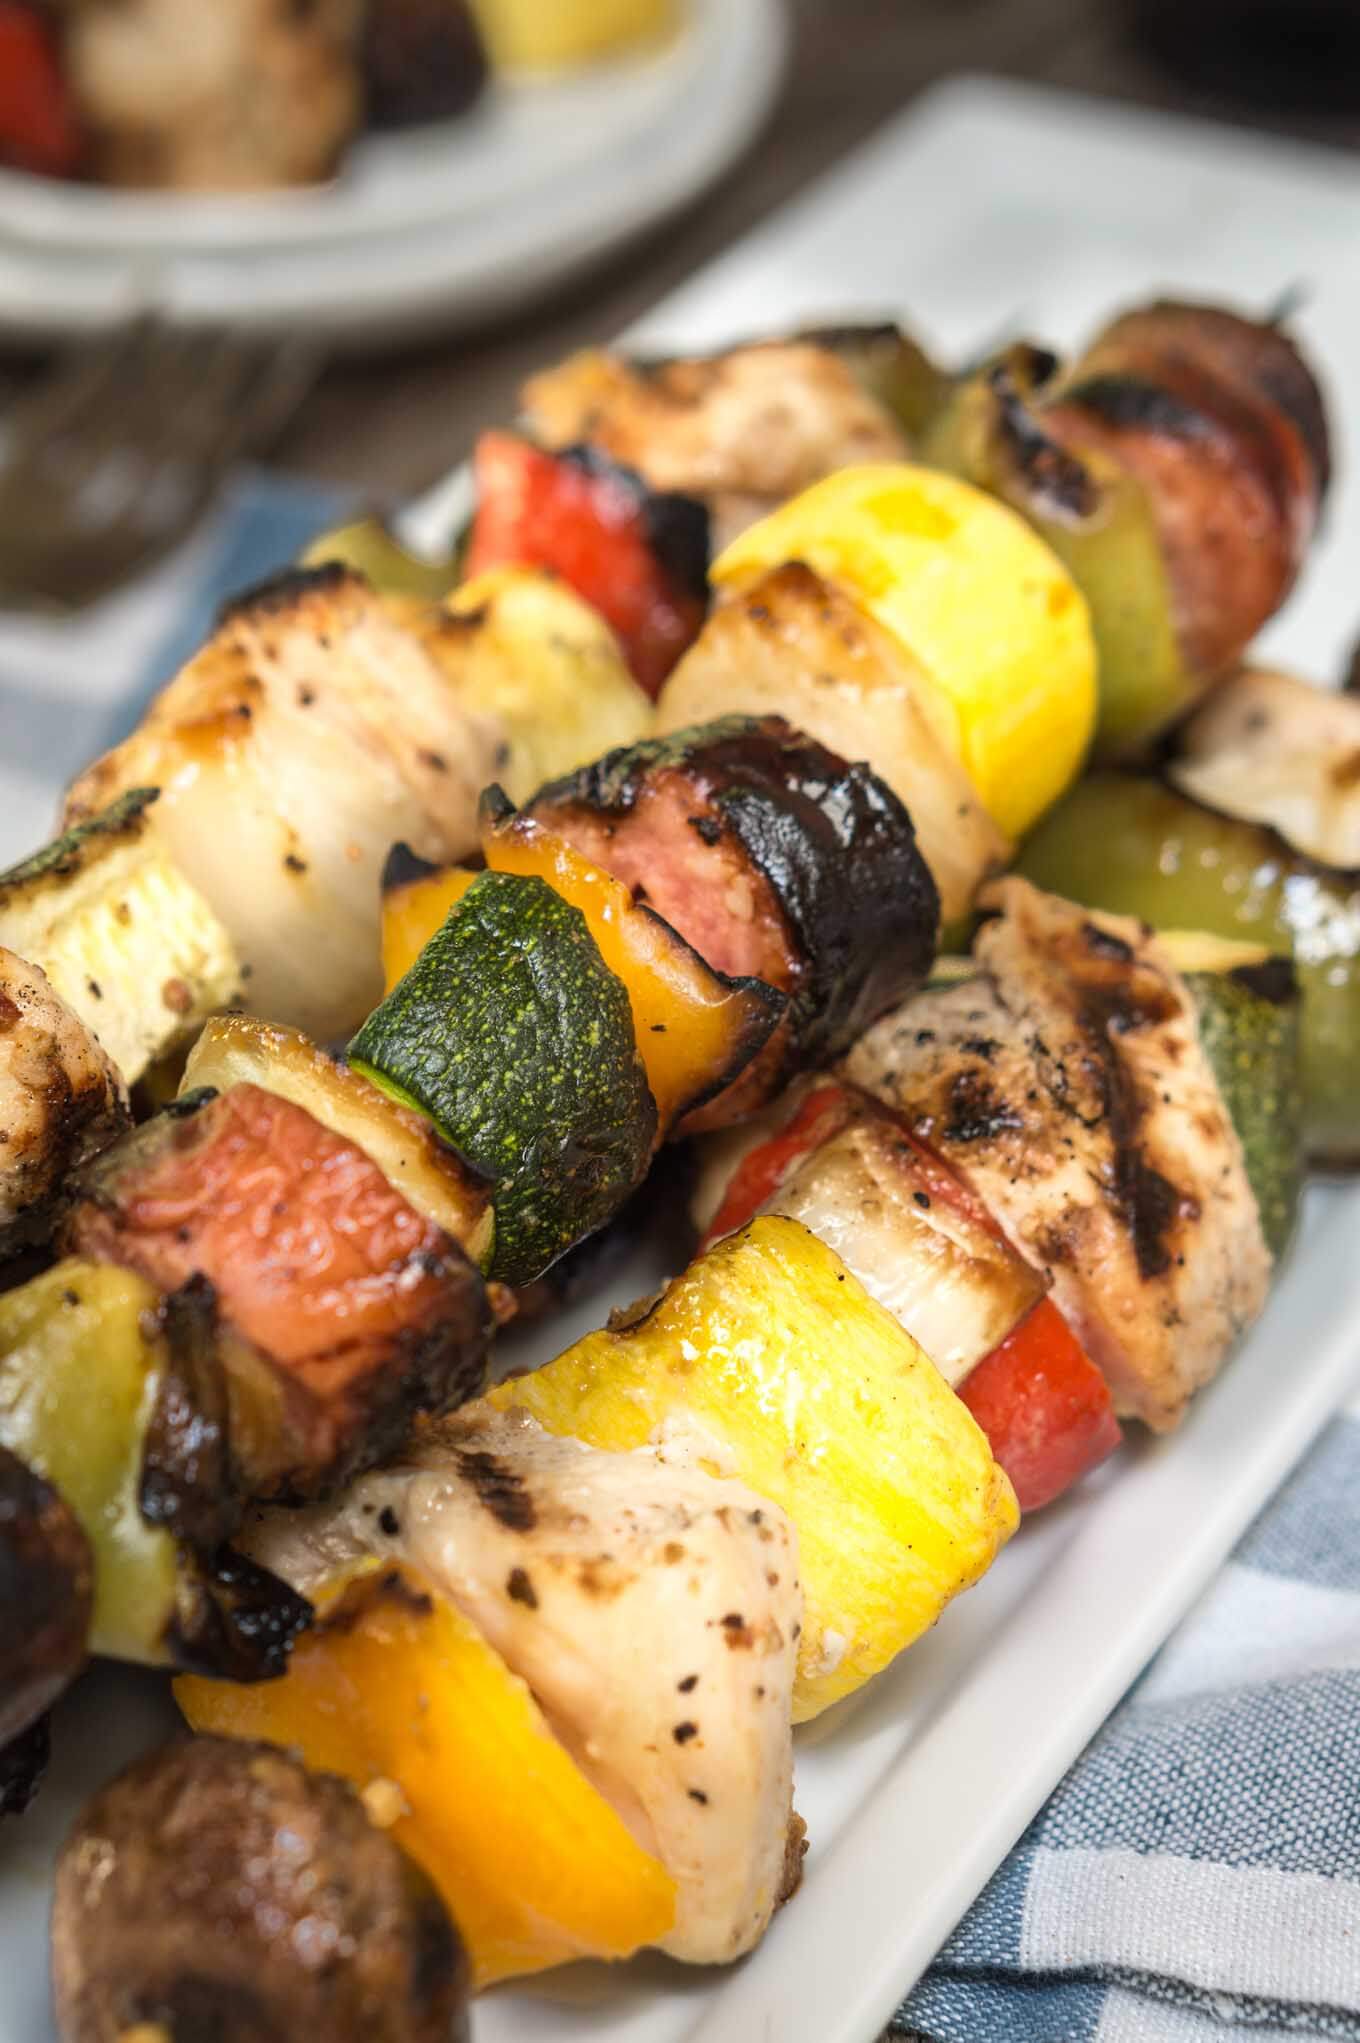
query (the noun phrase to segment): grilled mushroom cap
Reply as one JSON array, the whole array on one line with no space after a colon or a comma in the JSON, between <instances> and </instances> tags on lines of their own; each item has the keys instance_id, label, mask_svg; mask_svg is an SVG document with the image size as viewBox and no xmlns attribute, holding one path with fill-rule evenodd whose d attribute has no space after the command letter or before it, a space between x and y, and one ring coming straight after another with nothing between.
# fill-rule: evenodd
<instances>
[{"instance_id":1,"label":"grilled mushroom cap","mask_svg":"<svg viewBox=\"0 0 1360 2043\"><path fill-rule=\"evenodd\" d=\"M458 1935L427 1878L368 1816L353 1788L333 1775L308 1772L298 1760L270 1746L211 1738L175 1742L133 1765L88 1805L64 1850L57 1873L52 1922L53 1984L62 2043L117 2043L131 2032L175 2043L293 2043L307 2036L338 2043L453 2043L466 2036L467 1965Z\"/></svg>"}]
</instances>

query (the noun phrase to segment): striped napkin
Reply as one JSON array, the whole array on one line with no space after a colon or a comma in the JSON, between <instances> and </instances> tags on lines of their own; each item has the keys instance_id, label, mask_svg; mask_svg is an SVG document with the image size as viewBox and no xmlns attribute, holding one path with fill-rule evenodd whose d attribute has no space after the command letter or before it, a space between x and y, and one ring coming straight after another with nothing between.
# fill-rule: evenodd
<instances>
[{"instance_id":1,"label":"striped napkin","mask_svg":"<svg viewBox=\"0 0 1360 2043\"><path fill-rule=\"evenodd\" d=\"M1333 1424L1051 1798L901 2009L890 2033L944 2043L1286 2043L1302 2038L1360 2039L1360 1405Z\"/></svg>"},{"instance_id":2,"label":"striped napkin","mask_svg":"<svg viewBox=\"0 0 1360 2043\"><path fill-rule=\"evenodd\" d=\"M177 551L139 581L71 618L0 612L0 866L37 847L50 835L61 789L80 767L130 731L145 703L207 635L220 602L285 565L352 500L343 493L296 479L244 469L230 481L212 512Z\"/></svg>"}]
</instances>

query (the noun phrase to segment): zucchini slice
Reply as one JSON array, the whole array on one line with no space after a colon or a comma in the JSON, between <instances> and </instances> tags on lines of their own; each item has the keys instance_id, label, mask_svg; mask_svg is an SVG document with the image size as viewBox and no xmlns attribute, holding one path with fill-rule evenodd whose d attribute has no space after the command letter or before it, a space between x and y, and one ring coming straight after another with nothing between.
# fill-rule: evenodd
<instances>
[{"instance_id":1,"label":"zucchini slice","mask_svg":"<svg viewBox=\"0 0 1360 2043\"><path fill-rule=\"evenodd\" d=\"M1194 932L1163 931L1158 942L1183 977L1196 1003L1200 1039L1239 1137L1267 1243L1276 1259L1285 1251L1295 1226L1304 1178L1303 1097L1300 1056L1301 1008L1299 985L1291 960L1255 946Z\"/></svg>"},{"instance_id":2,"label":"zucchini slice","mask_svg":"<svg viewBox=\"0 0 1360 2043\"><path fill-rule=\"evenodd\" d=\"M58 993L92 1031L129 1085L195 1031L209 1012L234 1000L241 986L240 964L227 932L197 889L180 872L148 825L156 788L133 788L88 822L78 825L0 877L0 942L40 967Z\"/></svg>"},{"instance_id":3,"label":"zucchini slice","mask_svg":"<svg viewBox=\"0 0 1360 2043\"><path fill-rule=\"evenodd\" d=\"M511 1285L531 1282L572 1245L606 1221L643 1177L657 1136L657 1110L637 1048L628 990L607 966L580 910L563 900L544 879L491 872L479 874L403 979L372 1014L349 1046L350 1063L401 1104L421 1109L470 1166L494 1183L495 1236L489 1274Z\"/></svg>"}]
</instances>

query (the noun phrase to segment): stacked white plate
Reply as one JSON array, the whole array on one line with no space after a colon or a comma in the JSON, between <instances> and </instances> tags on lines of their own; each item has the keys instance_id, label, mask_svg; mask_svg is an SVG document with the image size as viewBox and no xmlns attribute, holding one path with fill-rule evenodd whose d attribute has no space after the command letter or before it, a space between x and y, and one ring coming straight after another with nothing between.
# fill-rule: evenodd
<instances>
[{"instance_id":1,"label":"stacked white plate","mask_svg":"<svg viewBox=\"0 0 1360 2043\"><path fill-rule=\"evenodd\" d=\"M305 329L340 347L463 327L523 305L682 205L725 169L751 140L769 111L782 68L787 34L780 0L685 0L683 27L665 47L543 82L497 81L476 108L458 120L363 139L350 153L340 178L327 186L232 197L119 191L0 171L0 337L39 339L90 332L147 309L177 320Z\"/></svg>"}]
</instances>

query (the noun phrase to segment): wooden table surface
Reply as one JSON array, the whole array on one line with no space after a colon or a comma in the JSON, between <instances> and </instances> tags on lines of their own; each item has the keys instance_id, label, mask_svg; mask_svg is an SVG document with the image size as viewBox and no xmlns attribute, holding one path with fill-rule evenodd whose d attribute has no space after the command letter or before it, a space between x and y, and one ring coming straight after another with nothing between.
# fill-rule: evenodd
<instances>
[{"instance_id":1,"label":"wooden table surface","mask_svg":"<svg viewBox=\"0 0 1360 2043\"><path fill-rule=\"evenodd\" d=\"M442 343L402 357L337 367L328 372L274 456L279 463L301 472L363 483L379 501L400 499L429 483L466 453L478 429L513 416L516 389L529 369L585 342L610 336L819 174L927 87L957 70L983 70L1355 146L1360 143L1360 115L1267 114L1159 68L1130 32L1120 0L786 0L793 22L793 54L782 98L764 134L722 184L564 296L474 340Z\"/></svg>"}]
</instances>

